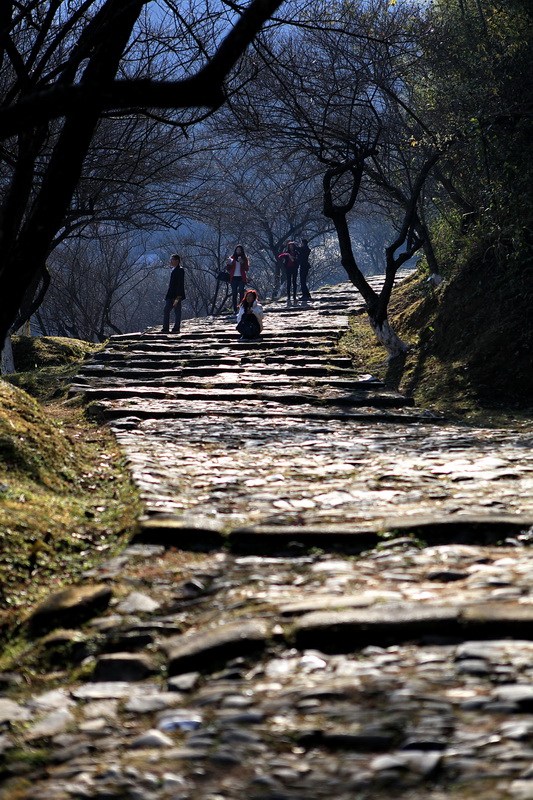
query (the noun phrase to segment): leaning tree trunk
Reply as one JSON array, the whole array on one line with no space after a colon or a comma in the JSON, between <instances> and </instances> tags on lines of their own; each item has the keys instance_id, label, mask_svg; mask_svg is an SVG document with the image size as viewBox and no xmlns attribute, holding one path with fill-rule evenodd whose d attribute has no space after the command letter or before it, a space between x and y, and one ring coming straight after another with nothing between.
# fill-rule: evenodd
<instances>
[{"instance_id":1,"label":"leaning tree trunk","mask_svg":"<svg viewBox=\"0 0 533 800\"><path fill-rule=\"evenodd\" d=\"M368 316L371 327L379 342L387 351L389 360L407 352L408 346L394 331L387 317L379 322L369 311Z\"/></svg>"},{"instance_id":2,"label":"leaning tree trunk","mask_svg":"<svg viewBox=\"0 0 533 800\"><path fill-rule=\"evenodd\" d=\"M366 304L370 324L378 340L392 358L399 355L407 350L407 346L392 329L387 316L387 309L397 269L405 259L403 255L395 260L394 253L399 245L397 241L386 250L386 272L384 284L379 296L371 287L358 267L354 256L350 233L347 221L347 214L353 208L359 189L366 157L372 154L370 150L367 152L363 151L351 164L341 164L326 170L323 181L324 215L332 220L337 234L341 256L341 262L351 281L361 294ZM351 173L352 185L349 199L343 204L336 204L333 199L333 189L338 175L345 175Z\"/></svg>"},{"instance_id":3,"label":"leaning tree trunk","mask_svg":"<svg viewBox=\"0 0 533 800\"><path fill-rule=\"evenodd\" d=\"M388 319L387 308L396 270L391 273L389 268L382 291L379 296L367 282L357 266L351 243L351 238L345 214L337 213L331 217L336 229L341 255L341 262L351 281L362 295L366 304L369 322L379 342L386 350L389 358L393 358L407 351L407 346L394 331Z\"/></svg>"}]
</instances>

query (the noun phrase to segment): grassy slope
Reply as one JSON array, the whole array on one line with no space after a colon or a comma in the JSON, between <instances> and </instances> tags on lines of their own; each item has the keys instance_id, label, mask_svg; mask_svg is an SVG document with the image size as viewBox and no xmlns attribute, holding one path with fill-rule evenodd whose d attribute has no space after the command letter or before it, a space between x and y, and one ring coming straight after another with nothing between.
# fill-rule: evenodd
<instances>
[{"instance_id":1,"label":"grassy slope","mask_svg":"<svg viewBox=\"0 0 533 800\"><path fill-rule=\"evenodd\" d=\"M533 341L533 319L530 311L533 298L533 287L521 274L506 270L480 271L479 265L472 265L436 289L426 281L426 275L417 273L395 289L390 307L390 318L395 329L411 347L403 364L399 358L387 364L385 351L375 340L365 314L352 319L351 332L342 340L341 347L353 357L358 368L376 375L402 391L414 396L418 404L466 417L486 414L488 409L499 413L517 410L526 411L533 406L533 371L530 366Z\"/></svg>"},{"instance_id":2,"label":"grassy slope","mask_svg":"<svg viewBox=\"0 0 533 800\"><path fill-rule=\"evenodd\" d=\"M0 632L10 630L31 605L52 590L77 581L81 573L95 562L116 552L133 531L140 508L139 502L113 438L108 430L86 420L80 402L65 400L65 386L83 358L95 347L77 342L31 340L14 342L15 364L36 365L37 369L10 376L10 383L0 381L0 588ZM40 402L11 383L22 384L41 397Z\"/></svg>"}]
</instances>

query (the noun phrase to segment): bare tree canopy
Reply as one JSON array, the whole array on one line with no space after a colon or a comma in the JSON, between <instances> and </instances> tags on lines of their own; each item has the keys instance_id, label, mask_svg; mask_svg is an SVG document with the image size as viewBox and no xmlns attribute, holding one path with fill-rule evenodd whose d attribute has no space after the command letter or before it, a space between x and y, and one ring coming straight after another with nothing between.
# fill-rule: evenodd
<instances>
[{"instance_id":1,"label":"bare tree canopy","mask_svg":"<svg viewBox=\"0 0 533 800\"><path fill-rule=\"evenodd\" d=\"M31 0L24 4L4 0L0 12L0 161L0 179L4 189L0 211L0 341L6 336L30 284L43 269L55 238L68 217L92 142L103 117L113 114L146 115L157 109L171 109L175 112L166 121L178 126L191 123L190 109L204 109L203 115L220 106L227 96L227 82L243 53L283 0L255 0L241 5L227 2L182 3L142 0Z\"/></svg>"}]
</instances>

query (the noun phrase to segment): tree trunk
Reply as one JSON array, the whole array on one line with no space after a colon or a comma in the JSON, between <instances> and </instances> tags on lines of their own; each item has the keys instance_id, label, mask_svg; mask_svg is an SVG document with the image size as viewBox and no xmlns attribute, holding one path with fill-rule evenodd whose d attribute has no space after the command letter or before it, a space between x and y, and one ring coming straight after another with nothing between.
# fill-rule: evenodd
<instances>
[{"instance_id":1,"label":"tree trunk","mask_svg":"<svg viewBox=\"0 0 533 800\"><path fill-rule=\"evenodd\" d=\"M6 336L1 354L1 375L15 373L15 369L13 355L11 340L10 336Z\"/></svg>"},{"instance_id":2,"label":"tree trunk","mask_svg":"<svg viewBox=\"0 0 533 800\"><path fill-rule=\"evenodd\" d=\"M393 358L407 351L408 345L402 341L392 328L387 317L381 322L377 322L369 310L368 316L370 324L379 342L386 350L389 355L389 359Z\"/></svg>"},{"instance_id":3,"label":"tree trunk","mask_svg":"<svg viewBox=\"0 0 533 800\"><path fill-rule=\"evenodd\" d=\"M345 214L341 212L336 212L331 218L335 226L341 257L341 263L347 273L350 280L358 290L369 307L377 302L378 296L367 282L364 276L357 266L351 242L351 238Z\"/></svg>"},{"instance_id":4,"label":"tree trunk","mask_svg":"<svg viewBox=\"0 0 533 800\"><path fill-rule=\"evenodd\" d=\"M31 337L31 321L32 320L28 319L23 324L19 330L19 334L23 336L30 337Z\"/></svg>"},{"instance_id":5,"label":"tree trunk","mask_svg":"<svg viewBox=\"0 0 533 800\"><path fill-rule=\"evenodd\" d=\"M391 359L407 350L407 346L392 329L387 316L387 307L394 276L388 275L386 284L379 296L369 285L357 266L352 248L350 235L345 215L336 214L333 220L337 233L341 254L341 263L346 270L351 281L361 293L366 303L369 322L379 342L386 350Z\"/></svg>"},{"instance_id":6,"label":"tree trunk","mask_svg":"<svg viewBox=\"0 0 533 800\"><path fill-rule=\"evenodd\" d=\"M66 116L52 154L44 173L38 195L32 205L31 212L17 235L0 240L0 287L2 291L0 298L0 339L7 334L16 316L28 287L36 275L44 271L51 241L59 229L74 193L91 140L100 118L99 95L105 85L115 79L122 54L143 6L142 0L133 0L123 7L120 0L107 0L102 9L108 31L108 38L96 44L84 69L79 85L92 89L92 97L87 99L86 106L76 114Z\"/></svg>"},{"instance_id":7,"label":"tree trunk","mask_svg":"<svg viewBox=\"0 0 533 800\"><path fill-rule=\"evenodd\" d=\"M274 266L274 282L272 294L272 299L276 299L282 295L285 285L286 281L284 271L281 266L279 262Z\"/></svg>"}]
</instances>

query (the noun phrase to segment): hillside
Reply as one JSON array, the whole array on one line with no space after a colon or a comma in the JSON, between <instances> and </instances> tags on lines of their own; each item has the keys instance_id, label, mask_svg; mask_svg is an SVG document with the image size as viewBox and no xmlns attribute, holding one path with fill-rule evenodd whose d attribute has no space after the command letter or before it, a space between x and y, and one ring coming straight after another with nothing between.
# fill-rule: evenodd
<instances>
[{"instance_id":1,"label":"hillside","mask_svg":"<svg viewBox=\"0 0 533 800\"><path fill-rule=\"evenodd\" d=\"M532 267L528 262L520 268L496 260L482 264L471 262L436 288L427 279L427 274L421 270L395 289L390 306L390 318L395 329L411 347L406 358L387 363L385 351L376 342L364 315L356 317L352 324L352 333L343 341L343 347L352 353L361 368L387 380L390 384L415 397L418 404L431 406L443 411L466 415L482 410L527 409L531 407L533 395L533 373L531 369L531 355L533 344L533 322L531 310L533 300Z\"/></svg>"},{"instance_id":2,"label":"hillside","mask_svg":"<svg viewBox=\"0 0 533 800\"><path fill-rule=\"evenodd\" d=\"M0 379L0 634L5 634L13 628L34 601L67 582L76 582L82 572L102 558L114 553L135 528L138 509L137 495L131 484L114 439L106 428L87 422L80 404L60 399L42 404L21 389ZM25 383L37 394L63 394L66 375L76 366L70 357L68 366L59 364L49 354L32 363L38 368L10 378ZM50 343L34 341L33 347L39 349ZM84 354L87 349L78 343L80 352ZM66 349L58 342L61 353ZM69 349L77 349L74 342Z\"/></svg>"}]
</instances>

